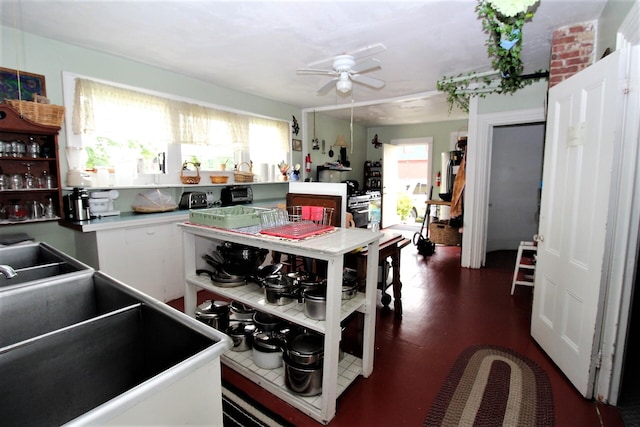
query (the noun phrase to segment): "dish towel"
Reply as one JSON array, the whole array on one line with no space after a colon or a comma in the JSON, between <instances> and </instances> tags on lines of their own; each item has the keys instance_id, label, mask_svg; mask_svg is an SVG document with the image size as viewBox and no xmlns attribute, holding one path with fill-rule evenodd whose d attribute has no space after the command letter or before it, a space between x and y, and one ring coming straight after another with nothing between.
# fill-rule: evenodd
<instances>
[{"instance_id":1,"label":"dish towel","mask_svg":"<svg viewBox=\"0 0 640 427\"><path fill-rule=\"evenodd\" d=\"M323 221L324 207L316 206L302 206L302 220L309 220L317 223Z\"/></svg>"},{"instance_id":2,"label":"dish towel","mask_svg":"<svg viewBox=\"0 0 640 427\"><path fill-rule=\"evenodd\" d=\"M451 218L455 218L461 216L463 212L463 193L465 185L466 177L466 156L463 156L459 169L454 182L453 190L453 194L451 203L450 214Z\"/></svg>"}]
</instances>

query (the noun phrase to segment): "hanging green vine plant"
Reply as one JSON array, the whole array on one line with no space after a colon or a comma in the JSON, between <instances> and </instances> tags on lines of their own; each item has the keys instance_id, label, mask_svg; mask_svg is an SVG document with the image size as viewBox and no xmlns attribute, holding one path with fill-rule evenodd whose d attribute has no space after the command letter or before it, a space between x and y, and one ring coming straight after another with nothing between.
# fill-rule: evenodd
<instances>
[{"instance_id":1,"label":"hanging green vine plant","mask_svg":"<svg viewBox=\"0 0 640 427\"><path fill-rule=\"evenodd\" d=\"M532 75L522 76L524 67L521 60L522 32L525 23L533 18L534 13L530 9L538 0L479 0L476 9L478 17L482 22L484 31L490 36L487 42L488 54L492 61L493 71L481 73L470 73L453 77L444 77L437 82L437 89L447 94L447 99L451 109L455 103L464 111L468 111L471 93L483 97L491 93L513 93L549 74L539 71ZM498 79L492 77L499 75Z\"/></svg>"}]
</instances>

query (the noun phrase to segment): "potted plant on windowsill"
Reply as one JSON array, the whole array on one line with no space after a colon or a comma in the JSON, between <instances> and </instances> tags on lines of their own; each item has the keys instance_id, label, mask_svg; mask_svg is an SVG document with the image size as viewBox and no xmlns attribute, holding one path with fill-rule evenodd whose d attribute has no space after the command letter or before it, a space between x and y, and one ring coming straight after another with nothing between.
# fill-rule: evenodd
<instances>
[{"instance_id":1,"label":"potted plant on windowsill","mask_svg":"<svg viewBox=\"0 0 640 427\"><path fill-rule=\"evenodd\" d=\"M534 13L532 7L540 0L479 0L476 9L477 15L482 21L484 31L490 35L487 41L488 54L492 61L493 71L448 77L444 77L436 83L438 90L446 93L451 108L456 102L464 111L468 111L470 94L476 94L483 97L490 93L513 93L548 74L538 70L534 75L522 76L523 68L521 57L523 27L525 23L533 18ZM491 77L495 75L499 75L499 80Z\"/></svg>"}]
</instances>

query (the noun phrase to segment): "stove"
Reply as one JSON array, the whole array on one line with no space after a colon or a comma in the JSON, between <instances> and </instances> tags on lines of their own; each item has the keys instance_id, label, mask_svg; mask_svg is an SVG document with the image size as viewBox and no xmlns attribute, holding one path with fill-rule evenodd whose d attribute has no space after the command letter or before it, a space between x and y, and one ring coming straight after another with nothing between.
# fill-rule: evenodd
<instances>
[{"instance_id":1,"label":"stove","mask_svg":"<svg viewBox=\"0 0 640 427\"><path fill-rule=\"evenodd\" d=\"M347 201L347 207L350 208L367 205L371 198L369 193L363 192L355 192L348 196Z\"/></svg>"},{"instance_id":2,"label":"stove","mask_svg":"<svg viewBox=\"0 0 640 427\"><path fill-rule=\"evenodd\" d=\"M366 193L369 195L370 199L370 201L374 201L381 200L381 192L377 190L368 190Z\"/></svg>"},{"instance_id":3,"label":"stove","mask_svg":"<svg viewBox=\"0 0 640 427\"><path fill-rule=\"evenodd\" d=\"M367 228L369 221L369 208L371 197L370 193L356 191L349 195L347 199L347 212L351 213L356 227L361 228Z\"/></svg>"}]
</instances>

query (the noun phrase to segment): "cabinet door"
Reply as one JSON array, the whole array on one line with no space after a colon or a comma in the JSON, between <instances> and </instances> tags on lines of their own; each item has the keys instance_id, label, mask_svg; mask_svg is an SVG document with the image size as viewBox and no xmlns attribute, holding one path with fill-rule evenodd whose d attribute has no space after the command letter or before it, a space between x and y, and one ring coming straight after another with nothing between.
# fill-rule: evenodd
<instances>
[{"instance_id":1,"label":"cabinet door","mask_svg":"<svg viewBox=\"0 0 640 427\"><path fill-rule=\"evenodd\" d=\"M182 244L182 232L175 223L164 225L167 238L164 254L164 271L165 291L164 302L182 297L184 296L184 266Z\"/></svg>"},{"instance_id":2,"label":"cabinet door","mask_svg":"<svg viewBox=\"0 0 640 427\"><path fill-rule=\"evenodd\" d=\"M167 248L166 226L147 226L146 227L126 228L125 233L125 247L123 264L128 266L126 274L128 278L125 282L146 294L164 301L165 289L165 252Z\"/></svg>"},{"instance_id":3,"label":"cabinet door","mask_svg":"<svg viewBox=\"0 0 640 427\"><path fill-rule=\"evenodd\" d=\"M165 302L183 296L184 290L183 267L181 241L181 234L175 223L110 230L98 232L97 247L99 259L99 269L104 272L150 296Z\"/></svg>"}]
</instances>

